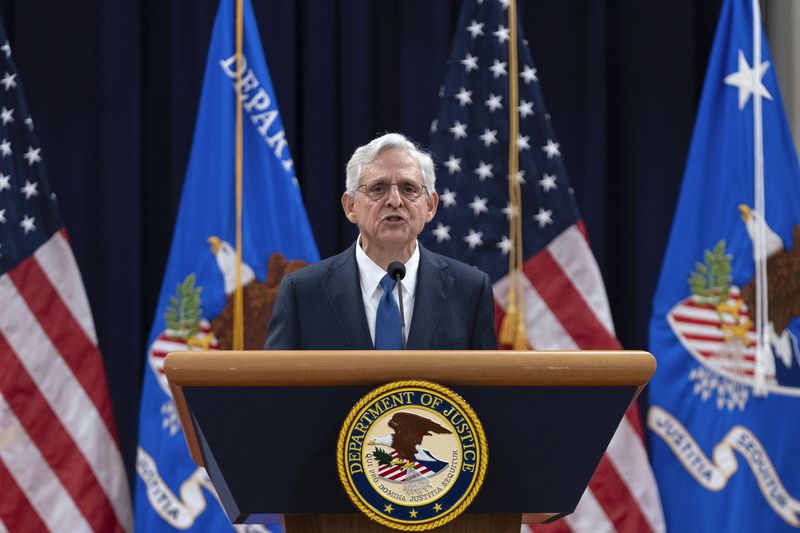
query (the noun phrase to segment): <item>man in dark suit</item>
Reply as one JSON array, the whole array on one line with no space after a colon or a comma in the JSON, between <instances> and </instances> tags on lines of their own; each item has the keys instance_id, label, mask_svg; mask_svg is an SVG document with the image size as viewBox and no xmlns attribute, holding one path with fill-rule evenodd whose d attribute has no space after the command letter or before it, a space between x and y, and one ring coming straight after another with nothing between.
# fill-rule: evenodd
<instances>
[{"instance_id":1,"label":"man in dark suit","mask_svg":"<svg viewBox=\"0 0 800 533\"><path fill-rule=\"evenodd\" d=\"M292 273L283 280L274 307L265 349L400 349L404 343L407 349L496 349L492 286L487 275L475 268L425 249L416 240L426 223L433 219L438 205L433 161L400 133L384 134L356 150L347 166L346 190L341 200L347 218L358 226L360 234L356 242L344 252ZM387 273L387 268L394 260L404 263L406 273L400 286ZM402 330L398 302L402 296L407 328Z\"/></svg>"}]
</instances>

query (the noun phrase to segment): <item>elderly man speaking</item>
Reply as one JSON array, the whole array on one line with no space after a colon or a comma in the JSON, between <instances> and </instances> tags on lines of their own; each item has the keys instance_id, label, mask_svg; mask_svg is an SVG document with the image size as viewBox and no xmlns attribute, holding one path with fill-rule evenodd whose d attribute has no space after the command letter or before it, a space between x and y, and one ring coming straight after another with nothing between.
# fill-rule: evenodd
<instances>
[{"instance_id":1,"label":"elderly man speaking","mask_svg":"<svg viewBox=\"0 0 800 533\"><path fill-rule=\"evenodd\" d=\"M281 284L269 328L265 349L495 349L494 310L491 285L487 275L475 268L427 250L417 240L417 236L434 217L438 204L432 158L399 133L388 133L355 150L347 166L346 190L340 199L347 218L359 227L359 235L355 243L341 253L288 275Z\"/></svg>"}]
</instances>

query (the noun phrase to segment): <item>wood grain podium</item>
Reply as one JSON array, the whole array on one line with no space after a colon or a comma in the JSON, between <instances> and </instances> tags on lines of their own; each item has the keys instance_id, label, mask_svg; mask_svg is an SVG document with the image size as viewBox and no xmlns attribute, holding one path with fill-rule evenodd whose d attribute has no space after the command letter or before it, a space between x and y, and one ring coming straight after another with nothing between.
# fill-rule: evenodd
<instances>
[{"instance_id":1,"label":"wood grain podium","mask_svg":"<svg viewBox=\"0 0 800 533\"><path fill-rule=\"evenodd\" d=\"M227 514L233 523L284 523L287 532L366 532L391 531L356 513L339 482L336 469L336 439L348 411L364 395L381 384L402 379L423 379L445 385L461 395L474 408L484 427L489 448L489 463L484 485L467 512L435 532L518 532L521 523L542 523L573 512L626 409L655 372L655 358L642 351L519 352L499 351L195 351L169 353L164 366L193 461L206 468Z\"/></svg>"}]
</instances>

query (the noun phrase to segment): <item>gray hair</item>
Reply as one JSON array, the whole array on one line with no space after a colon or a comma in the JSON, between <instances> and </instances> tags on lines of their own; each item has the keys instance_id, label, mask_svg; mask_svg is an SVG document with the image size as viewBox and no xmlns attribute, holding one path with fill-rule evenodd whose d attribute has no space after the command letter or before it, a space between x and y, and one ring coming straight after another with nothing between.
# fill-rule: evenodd
<instances>
[{"instance_id":1,"label":"gray hair","mask_svg":"<svg viewBox=\"0 0 800 533\"><path fill-rule=\"evenodd\" d=\"M346 167L346 192L352 196L356 193L364 166L368 164L382 151L392 148L398 148L408 151L418 164L428 196L432 195L435 191L435 172L432 157L400 133L387 133L362 146L355 150Z\"/></svg>"}]
</instances>

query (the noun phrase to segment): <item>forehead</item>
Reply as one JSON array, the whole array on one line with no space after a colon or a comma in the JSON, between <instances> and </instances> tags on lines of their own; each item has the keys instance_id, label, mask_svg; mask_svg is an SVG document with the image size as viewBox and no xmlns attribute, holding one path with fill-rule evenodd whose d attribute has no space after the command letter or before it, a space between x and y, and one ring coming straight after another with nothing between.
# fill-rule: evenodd
<instances>
[{"instance_id":1,"label":"forehead","mask_svg":"<svg viewBox=\"0 0 800 533\"><path fill-rule=\"evenodd\" d=\"M400 178L409 179L422 182L422 176L418 162L409 151L402 148L388 148L378 153L369 163L364 166L362 173L362 182L376 179L387 178Z\"/></svg>"}]
</instances>

